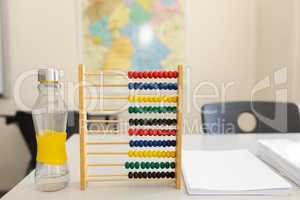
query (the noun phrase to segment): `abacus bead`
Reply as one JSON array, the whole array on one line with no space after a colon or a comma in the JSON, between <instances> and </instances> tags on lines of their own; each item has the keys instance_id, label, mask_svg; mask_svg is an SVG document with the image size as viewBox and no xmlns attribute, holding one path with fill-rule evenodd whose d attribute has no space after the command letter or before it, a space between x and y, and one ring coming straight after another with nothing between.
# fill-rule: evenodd
<instances>
[{"instance_id":1,"label":"abacus bead","mask_svg":"<svg viewBox=\"0 0 300 200\"><path fill-rule=\"evenodd\" d=\"M163 140L163 147L169 147L170 145L170 141L169 140L165 140L164 142Z\"/></svg>"},{"instance_id":2,"label":"abacus bead","mask_svg":"<svg viewBox=\"0 0 300 200\"><path fill-rule=\"evenodd\" d=\"M161 178L165 178L166 177L166 173L165 172L161 172L161 174L160 172Z\"/></svg>"},{"instance_id":3,"label":"abacus bead","mask_svg":"<svg viewBox=\"0 0 300 200\"><path fill-rule=\"evenodd\" d=\"M150 168L150 162L146 162L145 164L145 168L148 169Z\"/></svg>"},{"instance_id":4,"label":"abacus bead","mask_svg":"<svg viewBox=\"0 0 300 200\"><path fill-rule=\"evenodd\" d=\"M172 142L172 146L174 146L175 148L176 144L176 140L173 140Z\"/></svg>"},{"instance_id":5,"label":"abacus bead","mask_svg":"<svg viewBox=\"0 0 300 200\"><path fill-rule=\"evenodd\" d=\"M161 145L161 141L159 140L156 141L157 147L160 147Z\"/></svg>"},{"instance_id":6,"label":"abacus bead","mask_svg":"<svg viewBox=\"0 0 300 200\"><path fill-rule=\"evenodd\" d=\"M153 71L149 71L147 75L148 78L153 78Z\"/></svg>"},{"instance_id":7,"label":"abacus bead","mask_svg":"<svg viewBox=\"0 0 300 200\"><path fill-rule=\"evenodd\" d=\"M173 75L172 71L168 71L168 78L172 78L173 76Z\"/></svg>"},{"instance_id":8,"label":"abacus bead","mask_svg":"<svg viewBox=\"0 0 300 200\"><path fill-rule=\"evenodd\" d=\"M155 135L161 136L162 134L161 135L161 130L156 130L156 134Z\"/></svg>"},{"instance_id":9,"label":"abacus bead","mask_svg":"<svg viewBox=\"0 0 300 200\"><path fill-rule=\"evenodd\" d=\"M171 152L168 151L165 153L165 157L170 158L171 156Z\"/></svg>"},{"instance_id":10,"label":"abacus bead","mask_svg":"<svg viewBox=\"0 0 300 200\"><path fill-rule=\"evenodd\" d=\"M171 172L171 178L175 178L175 172Z\"/></svg>"},{"instance_id":11,"label":"abacus bead","mask_svg":"<svg viewBox=\"0 0 300 200\"><path fill-rule=\"evenodd\" d=\"M149 89L148 85L149 84L145 83L143 85L142 83L142 88L140 89L145 89L145 90Z\"/></svg>"},{"instance_id":12,"label":"abacus bead","mask_svg":"<svg viewBox=\"0 0 300 200\"><path fill-rule=\"evenodd\" d=\"M163 162L160 163L160 168L163 169L165 168L165 163Z\"/></svg>"},{"instance_id":13,"label":"abacus bead","mask_svg":"<svg viewBox=\"0 0 300 200\"><path fill-rule=\"evenodd\" d=\"M164 173L166 174L166 178L170 178L170 173L168 172Z\"/></svg>"},{"instance_id":14,"label":"abacus bead","mask_svg":"<svg viewBox=\"0 0 300 200\"><path fill-rule=\"evenodd\" d=\"M158 76L159 78L163 78L163 72L161 71L159 71Z\"/></svg>"},{"instance_id":15,"label":"abacus bead","mask_svg":"<svg viewBox=\"0 0 300 200\"><path fill-rule=\"evenodd\" d=\"M153 169L155 168L155 163L153 162L150 163L150 168Z\"/></svg>"},{"instance_id":16,"label":"abacus bead","mask_svg":"<svg viewBox=\"0 0 300 200\"><path fill-rule=\"evenodd\" d=\"M134 169L135 165L135 163L134 162L130 162L129 167L131 168L129 169Z\"/></svg>"},{"instance_id":17,"label":"abacus bead","mask_svg":"<svg viewBox=\"0 0 300 200\"><path fill-rule=\"evenodd\" d=\"M133 173L131 172L128 173L128 178L131 179L133 178Z\"/></svg>"},{"instance_id":18,"label":"abacus bead","mask_svg":"<svg viewBox=\"0 0 300 200\"><path fill-rule=\"evenodd\" d=\"M138 140L137 143L138 148L139 147L143 147L144 145L143 141L142 140Z\"/></svg>"},{"instance_id":19,"label":"abacus bead","mask_svg":"<svg viewBox=\"0 0 300 200\"><path fill-rule=\"evenodd\" d=\"M160 152L160 157L169 157L168 154L169 153L165 151L161 151L163 152Z\"/></svg>"},{"instance_id":20,"label":"abacus bead","mask_svg":"<svg viewBox=\"0 0 300 200\"><path fill-rule=\"evenodd\" d=\"M159 178L157 179L161 178L161 173L159 172L156 173L156 178Z\"/></svg>"},{"instance_id":21,"label":"abacus bead","mask_svg":"<svg viewBox=\"0 0 300 200\"><path fill-rule=\"evenodd\" d=\"M162 141L162 147L166 147L167 146L167 142L166 141Z\"/></svg>"},{"instance_id":22,"label":"abacus bead","mask_svg":"<svg viewBox=\"0 0 300 200\"><path fill-rule=\"evenodd\" d=\"M152 172L151 175L151 176L154 180L156 177L156 172Z\"/></svg>"},{"instance_id":23,"label":"abacus bead","mask_svg":"<svg viewBox=\"0 0 300 200\"><path fill-rule=\"evenodd\" d=\"M176 165L175 162L172 162L170 165L172 169L174 169Z\"/></svg>"},{"instance_id":24,"label":"abacus bead","mask_svg":"<svg viewBox=\"0 0 300 200\"><path fill-rule=\"evenodd\" d=\"M163 73L163 78L167 78L168 77L168 73L169 72L165 71Z\"/></svg>"},{"instance_id":25,"label":"abacus bead","mask_svg":"<svg viewBox=\"0 0 300 200\"><path fill-rule=\"evenodd\" d=\"M146 179L147 177L147 172L142 172L142 177Z\"/></svg>"},{"instance_id":26,"label":"abacus bead","mask_svg":"<svg viewBox=\"0 0 300 200\"><path fill-rule=\"evenodd\" d=\"M152 147L152 141L150 139L148 142L147 140L147 145L148 147Z\"/></svg>"},{"instance_id":27,"label":"abacus bead","mask_svg":"<svg viewBox=\"0 0 300 200\"><path fill-rule=\"evenodd\" d=\"M175 90L179 89L178 88L177 84L174 84L173 89Z\"/></svg>"},{"instance_id":28,"label":"abacus bead","mask_svg":"<svg viewBox=\"0 0 300 200\"><path fill-rule=\"evenodd\" d=\"M141 125L141 126L145 124L145 121L142 119L138 119L137 121L137 125Z\"/></svg>"},{"instance_id":29,"label":"abacus bead","mask_svg":"<svg viewBox=\"0 0 300 200\"><path fill-rule=\"evenodd\" d=\"M142 77L144 78L148 78L148 71L147 73L146 71L142 73Z\"/></svg>"},{"instance_id":30,"label":"abacus bead","mask_svg":"<svg viewBox=\"0 0 300 200\"><path fill-rule=\"evenodd\" d=\"M148 172L147 174L147 178L150 178L148 179L152 178L152 172Z\"/></svg>"},{"instance_id":31,"label":"abacus bead","mask_svg":"<svg viewBox=\"0 0 300 200\"><path fill-rule=\"evenodd\" d=\"M135 134L135 131L133 129L129 129L128 132L129 135L131 136Z\"/></svg>"},{"instance_id":32,"label":"abacus bead","mask_svg":"<svg viewBox=\"0 0 300 200\"><path fill-rule=\"evenodd\" d=\"M130 162L129 164L129 162L125 162L125 168L128 169L129 169Z\"/></svg>"},{"instance_id":33,"label":"abacus bead","mask_svg":"<svg viewBox=\"0 0 300 200\"><path fill-rule=\"evenodd\" d=\"M137 151L133 151L133 157L139 157L139 152Z\"/></svg>"},{"instance_id":34,"label":"abacus bead","mask_svg":"<svg viewBox=\"0 0 300 200\"><path fill-rule=\"evenodd\" d=\"M138 79L138 74L135 70L133 73L132 71L132 78L136 79L137 77Z\"/></svg>"},{"instance_id":35,"label":"abacus bead","mask_svg":"<svg viewBox=\"0 0 300 200\"><path fill-rule=\"evenodd\" d=\"M128 74L128 78L132 78L132 77L133 72L132 71L128 71L127 76Z\"/></svg>"},{"instance_id":36,"label":"abacus bead","mask_svg":"<svg viewBox=\"0 0 300 200\"><path fill-rule=\"evenodd\" d=\"M134 147L134 141L131 140L129 143L130 148L131 147Z\"/></svg>"},{"instance_id":37,"label":"abacus bead","mask_svg":"<svg viewBox=\"0 0 300 200\"><path fill-rule=\"evenodd\" d=\"M130 126L134 125L134 120L133 119L129 119L129 125L132 125Z\"/></svg>"},{"instance_id":38,"label":"abacus bead","mask_svg":"<svg viewBox=\"0 0 300 200\"><path fill-rule=\"evenodd\" d=\"M178 134L177 133L177 131L175 130L171 130L171 134L174 135Z\"/></svg>"},{"instance_id":39,"label":"abacus bead","mask_svg":"<svg viewBox=\"0 0 300 200\"><path fill-rule=\"evenodd\" d=\"M178 77L178 72L176 71L173 72L173 77L176 78Z\"/></svg>"},{"instance_id":40,"label":"abacus bead","mask_svg":"<svg viewBox=\"0 0 300 200\"><path fill-rule=\"evenodd\" d=\"M143 141L143 146L145 147L149 147L149 141Z\"/></svg>"},{"instance_id":41,"label":"abacus bead","mask_svg":"<svg viewBox=\"0 0 300 200\"><path fill-rule=\"evenodd\" d=\"M129 107L128 110L129 113L136 113L135 110L135 108L133 107Z\"/></svg>"},{"instance_id":42,"label":"abacus bead","mask_svg":"<svg viewBox=\"0 0 300 200\"><path fill-rule=\"evenodd\" d=\"M145 162L141 162L141 169L145 169L146 165Z\"/></svg>"},{"instance_id":43,"label":"abacus bead","mask_svg":"<svg viewBox=\"0 0 300 200\"><path fill-rule=\"evenodd\" d=\"M171 152L171 157L174 158L176 157L176 152L174 151Z\"/></svg>"},{"instance_id":44,"label":"abacus bead","mask_svg":"<svg viewBox=\"0 0 300 200\"><path fill-rule=\"evenodd\" d=\"M155 163L155 168L158 169L159 169L159 165L160 166L158 162Z\"/></svg>"},{"instance_id":45,"label":"abacus bead","mask_svg":"<svg viewBox=\"0 0 300 200\"><path fill-rule=\"evenodd\" d=\"M158 77L159 72L158 71L154 71L153 74L153 78L158 78Z\"/></svg>"},{"instance_id":46,"label":"abacus bead","mask_svg":"<svg viewBox=\"0 0 300 200\"><path fill-rule=\"evenodd\" d=\"M133 172L133 176L135 179L139 177L138 176L137 172Z\"/></svg>"},{"instance_id":47,"label":"abacus bead","mask_svg":"<svg viewBox=\"0 0 300 200\"><path fill-rule=\"evenodd\" d=\"M157 157L158 155L158 151L152 151L151 154L150 158L151 157Z\"/></svg>"},{"instance_id":48,"label":"abacus bead","mask_svg":"<svg viewBox=\"0 0 300 200\"><path fill-rule=\"evenodd\" d=\"M140 165L139 162L135 162L134 165L135 169L139 169Z\"/></svg>"},{"instance_id":49,"label":"abacus bead","mask_svg":"<svg viewBox=\"0 0 300 200\"><path fill-rule=\"evenodd\" d=\"M169 84L167 83L163 83L163 89L168 90L166 89L170 89L169 86Z\"/></svg>"},{"instance_id":50,"label":"abacus bead","mask_svg":"<svg viewBox=\"0 0 300 200\"><path fill-rule=\"evenodd\" d=\"M142 172L138 172L138 177L139 179L143 178L143 173Z\"/></svg>"},{"instance_id":51,"label":"abacus bead","mask_svg":"<svg viewBox=\"0 0 300 200\"><path fill-rule=\"evenodd\" d=\"M165 166L167 170L168 169L170 168L170 163L169 162L165 162Z\"/></svg>"},{"instance_id":52,"label":"abacus bead","mask_svg":"<svg viewBox=\"0 0 300 200\"><path fill-rule=\"evenodd\" d=\"M134 87L133 83L129 83L128 85L128 89L134 89Z\"/></svg>"},{"instance_id":53,"label":"abacus bead","mask_svg":"<svg viewBox=\"0 0 300 200\"><path fill-rule=\"evenodd\" d=\"M138 79L142 78L142 76L141 72L137 72L137 78L140 78Z\"/></svg>"},{"instance_id":54,"label":"abacus bead","mask_svg":"<svg viewBox=\"0 0 300 200\"><path fill-rule=\"evenodd\" d=\"M162 119L157 119L157 125L161 125L162 121Z\"/></svg>"}]
</instances>

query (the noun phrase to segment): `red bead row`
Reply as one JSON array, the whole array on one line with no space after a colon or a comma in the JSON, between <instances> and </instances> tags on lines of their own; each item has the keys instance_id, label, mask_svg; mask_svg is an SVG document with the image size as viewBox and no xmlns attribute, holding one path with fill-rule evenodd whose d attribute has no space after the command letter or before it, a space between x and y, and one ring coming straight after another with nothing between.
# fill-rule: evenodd
<instances>
[{"instance_id":1,"label":"red bead row","mask_svg":"<svg viewBox=\"0 0 300 200\"><path fill-rule=\"evenodd\" d=\"M128 73L128 77L131 79L135 79L152 78L156 79L159 78L177 78L178 76L178 72L176 71L129 71Z\"/></svg>"},{"instance_id":2,"label":"red bead row","mask_svg":"<svg viewBox=\"0 0 300 200\"><path fill-rule=\"evenodd\" d=\"M176 130L172 129L130 129L129 128L128 133L131 137L133 135L142 136L175 136L177 132Z\"/></svg>"}]
</instances>

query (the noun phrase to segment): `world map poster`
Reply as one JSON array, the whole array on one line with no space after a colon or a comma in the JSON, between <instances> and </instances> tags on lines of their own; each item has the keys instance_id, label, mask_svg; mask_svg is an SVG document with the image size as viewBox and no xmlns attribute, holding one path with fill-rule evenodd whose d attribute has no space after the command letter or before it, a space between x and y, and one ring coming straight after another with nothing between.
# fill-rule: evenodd
<instances>
[{"instance_id":1,"label":"world map poster","mask_svg":"<svg viewBox=\"0 0 300 200\"><path fill-rule=\"evenodd\" d=\"M144 70L150 70L172 68L180 64L184 64L184 32L185 28L184 13L184 0L82 0L82 34L83 38L82 43L83 60L85 65L90 68L99 69Z\"/></svg>"}]
</instances>

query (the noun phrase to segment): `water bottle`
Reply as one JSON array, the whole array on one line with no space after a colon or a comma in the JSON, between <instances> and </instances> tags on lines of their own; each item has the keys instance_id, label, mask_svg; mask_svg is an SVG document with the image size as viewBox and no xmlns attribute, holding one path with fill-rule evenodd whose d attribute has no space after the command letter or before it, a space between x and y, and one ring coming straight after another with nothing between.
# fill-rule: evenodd
<instances>
[{"instance_id":1,"label":"water bottle","mask_svg":"<svg viewBox=\"0 0 300 200\"><path fill-rule=\"evenodd\" d=\"M61 86L59 82L59 72L55 69L49 68L47 69L40 69L38 72L38 86L39 94L32 111L37 143L37 155L36 160L37 162L35 172L35 180L36 188L41 191L55 191L60 190L67 186L69 181L69 175L67 163L67 158L65 142L66 142L67 107L61 96Z\"/></svg>"}]
</instances>

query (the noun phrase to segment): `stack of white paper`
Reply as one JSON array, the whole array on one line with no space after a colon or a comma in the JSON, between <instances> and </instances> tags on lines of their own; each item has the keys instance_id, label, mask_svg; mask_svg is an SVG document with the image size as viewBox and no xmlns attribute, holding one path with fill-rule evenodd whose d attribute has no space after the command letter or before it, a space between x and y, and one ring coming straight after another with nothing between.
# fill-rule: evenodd
<instances>
[{"instance_id":1,"label":"stack of white paper","mask_svg":"<svg viewBox=\"0 0 300 200\"><path fill-rule=\"evenodd\" d=\"M262 159L269 164L279 171L280 173L294 181L297 185L300 185L300 143L284 139L271 139L267 140L260 140L258 143L258 154L261 158Z\"/></svg>"},{"instance_id":2,"label":"stack of white paper","mask_svg":"<svg viewBox=\"0 0 300 200\"><path fill-rule=\"evenodd\" d=\"M231 151L183 151L182 163L183 167L183 175L188 193L192 195L264 195L287 194L291 191L291 185L273 171L265 164L247 150L233 150Z\"/></svg>"}]
</instances>

